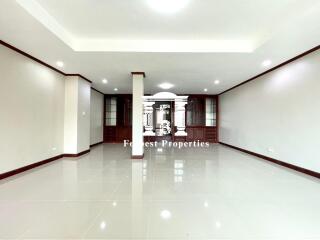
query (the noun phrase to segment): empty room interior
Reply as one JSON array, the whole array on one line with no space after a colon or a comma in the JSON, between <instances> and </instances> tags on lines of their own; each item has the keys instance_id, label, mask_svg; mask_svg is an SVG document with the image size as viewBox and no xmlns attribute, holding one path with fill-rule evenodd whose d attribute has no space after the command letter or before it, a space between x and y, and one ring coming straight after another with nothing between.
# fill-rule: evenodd
<instances>
[{"instance_id":1,"label":"empty room interior","mask_svg":"<svg viewBox=\"0 0 320 240\"><path fill-rule=\"evenodd\" d=\"M320 240L320 0L97 0L0 0L0 239L87 239L254 240Z\"/></svg>"}]
</instances>

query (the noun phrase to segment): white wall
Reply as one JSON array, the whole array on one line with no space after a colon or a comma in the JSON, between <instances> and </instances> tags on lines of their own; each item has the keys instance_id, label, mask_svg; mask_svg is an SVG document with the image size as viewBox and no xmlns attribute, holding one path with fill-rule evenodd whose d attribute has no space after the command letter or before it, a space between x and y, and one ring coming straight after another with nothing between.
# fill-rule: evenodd
<instances>
[{"instance_id":1,"label":"white wall","mask_svg":"<svg viewBox=\"0 0 320 240\"><path fill-rule=\"evenodd\" d=\"M67 76L65 83L65 96L64 119L64 153L74 154L78 153L78 132L77 134L78 128L78 86L79 76Z\"/></svg>"},{"instance_id":2,"label":"white wall","mask_svg":"<svg viewBox=\"0 0 320 240\"><path fill-rule=\"evenodd\" d=\"M104 95L92 89L91 92L91 101L90 128L90 145L92 145L103 141L103 116L104 110L103 112L104 102Z\"/></svg>"},{"instance_id":3,"label":"white wall","mask_svg":"<svg viewBox=\"0 0 320 240\"><path fill-rule=\"evenodd\" d=\"M78 136L77 134L78 140L78 153L89 149L90 147L90 114L91 84L84 80L85 79L80 78L79 81L78 86L79 90L78 103Z\"/></svg>"},{"instance_id":4,"label":"white wall","mask_svg":"<svg viewBox=\"0 0 320 240\"><path fill-rule=\"evenodd\" d=\"M320 172L320 153L319 149L320 143L320 51L317 51L293 62L281 68L239 87L220 96L220 141L232 145L264 155L314 171Z\"/></svg>"},{"instance_id":5,"label":"white wall","mask_svg":"<svg viewBox=\"0 0 320 240\"><path fill-rule=\"evenodd\" d=\"M1 45L0 46L0 138L0 173L2 173L28 165L63 153L64 112L64 76L13 51Z\"/></svg>"},{"instance_id":6,"label":"white wall","mask_svg":"<svg viewBox=\"0 0 320 240\"><path fill-rule=\"evenodd\" d=\"M65 83L65 94L64 131L64 153L71 154L76 154L89 149L90 145L90 103L91 87L89 83L80 77L76 76L67 76Z\"/></svg>"}]
</instances>

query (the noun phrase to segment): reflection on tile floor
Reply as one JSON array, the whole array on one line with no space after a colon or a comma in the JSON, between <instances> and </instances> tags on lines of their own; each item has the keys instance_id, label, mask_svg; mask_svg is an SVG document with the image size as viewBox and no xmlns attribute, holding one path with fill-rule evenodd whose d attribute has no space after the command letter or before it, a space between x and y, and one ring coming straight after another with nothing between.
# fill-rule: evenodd
<instances>
[{"instance_id":1,"label":"reflection on tile floor","mask_svg":"<svg viewBox=\"0 0 320 240\"><path fill-rule=\"evenodd\" d=\"M130 160L130 149L124 149L122 145L105 144L93 148L90 154L77 159L64 159L6 180L0 182L0 239L198 239L248 239L252 240L267 239L320 239L320 181L315 179L258 159L223 146L213 145L208 149L163 149L162 152L155 149L146 150L144 160Z\"/></svg>"}]
</instances>

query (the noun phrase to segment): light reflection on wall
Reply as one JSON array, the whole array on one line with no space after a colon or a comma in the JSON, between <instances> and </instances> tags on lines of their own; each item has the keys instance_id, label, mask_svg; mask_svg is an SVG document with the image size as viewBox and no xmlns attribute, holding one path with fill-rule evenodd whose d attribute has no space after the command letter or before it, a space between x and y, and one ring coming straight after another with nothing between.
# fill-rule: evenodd
<instances>
[{"instance_id":1,"label":"light reflection on wall","mask_svg":"<svg viewBox=\"0 0 320 240\"><path fill-rule=\"evenodd\" d=\"M279 91L283 89L288 87L288 84L292 86L300 83L300 82L305 79L301 76L305 76L306 72L306 71L310 71L309 66L310 65L306 62L301 61L292 63L291 64L284 68L279 69L279 70L272 73L270 80L272 80L269 82L271 89L269 90L274 91ZM264 77L269 78L269 74Z\"/></svg>"}]
</instances>

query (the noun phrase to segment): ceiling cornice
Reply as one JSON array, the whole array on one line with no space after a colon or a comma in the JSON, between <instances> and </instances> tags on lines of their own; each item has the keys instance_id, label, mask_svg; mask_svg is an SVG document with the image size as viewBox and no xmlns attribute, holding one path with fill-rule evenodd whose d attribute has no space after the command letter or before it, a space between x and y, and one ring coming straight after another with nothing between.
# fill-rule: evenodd
<instances>
[{"instance_id":1,"label":"ceiling cornice","mask_svg":"<svg viewBox=\"0 0 320 240\"><path fill-rule=\"evenodd\" d=\"M92 84L92 81L82 75L77 73L75 74L66 73L52 66L37 58L11 45L0 39L0 44L22 55L44 66L49 68L54 71L58 72L58 73L63 75L66 76L77 76L85 80L91 84Z\"/></svg>"},{"instance_id":2,"label":"ceiling cornice","mask_svg":"<svg viewBox=\"0 0 320 240\"><path fill-rule=\"evenodd\" d=\"M146 76L145 72L131 72L132 75L143 75L144 79Z\"/></svg>"},{"instance_id":3,"label":"ceiling cornice","mask_svg":"<svg viewBox=\"0 0 320 240\"><path fill-rule=\"evenodd\" d=\"M230 91L243 85L254 80L256 80L260 77L277 69L294 61L307 55L320 49L320 45L317 46L302 53L280 64L272 68L246 80L218 94L219 96Z\"/></svg>"},{"instance_id":4,"label":"ceiling cornice","mask_svg":"<svg viewBox=\"0 0 320 240\"><path fill-rule=\"evenodd\" d=\"M130 52L167 53L251 53L264 42L262 40L250 39L188 39L174 40L176 39L159 39L155 40L143 39L110 39L78 38L74 36L69 32L35 0L16 0L17 3L39 22L68 46L73 50L77 52Z\"/></svg>"}]
</instances>

